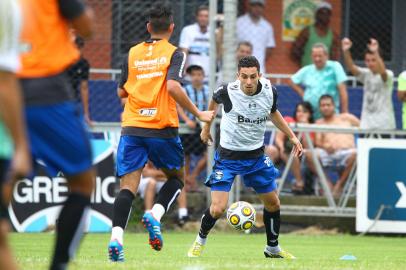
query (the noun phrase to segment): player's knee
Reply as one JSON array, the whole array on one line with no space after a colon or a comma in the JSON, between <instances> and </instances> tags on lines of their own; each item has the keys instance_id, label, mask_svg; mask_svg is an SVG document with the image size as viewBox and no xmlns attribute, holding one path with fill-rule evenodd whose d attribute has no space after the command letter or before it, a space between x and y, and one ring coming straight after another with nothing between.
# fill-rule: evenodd
<instances>
[{"instance_id":1,"label":"player's knee","mask_svg":"<svg viewBox=\"0 0 406 270\"><path fill-rule=\"evenodd\" d=\"M210 213L214 219L215 217L216 219L221 217L225 211L226 207L227 206L223 206L218 204L212 204L210 208Z\"/></svg>"},{"instance_id":2,"label":"player's knee","mask_svg":"<svg viewBox=\"0 0 406 270\"><path fill-rule=\"evenodd\" d=\"M264 206L266 210L270 212L274 212L280 210L280 200L278 199L276 200L264 202Z\"/></svg>"}]
</instances>

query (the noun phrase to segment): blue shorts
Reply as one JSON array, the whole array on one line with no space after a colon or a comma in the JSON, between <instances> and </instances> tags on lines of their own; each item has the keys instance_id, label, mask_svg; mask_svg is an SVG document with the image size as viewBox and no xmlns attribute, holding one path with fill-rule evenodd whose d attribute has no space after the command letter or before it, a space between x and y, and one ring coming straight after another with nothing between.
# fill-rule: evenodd
<instances>
[{"instance_id":1,"label":"blue shorts","mask_svg":"<svg viewBox=\"0 0 406 270\"><path fill-rule=\"evenodd\" d=\"M89 170L92 166L92 154L89 139L89 135L84 125L83 116L78 110L77 105L73 102L63 102L58 104L34 106L29 106L25 108L25 113L28 129L28 133L32 155L34 159L44 163L50 176L55 176L60 172L68 176L75 175Z\"/></svg>"},{"instance_id":2,"label":"blue shorts","mask_svg":"<svg viewBox=\"0 0 406 270\"><path fill-rule=\"evenodd\" d=\"M155 167L167 169L176 169L178 170L184 166L184 157L183 148L179 136L172 138L157 138L126 135L121 135L117 151L117 165L116 173L118 177L120 177L144 167L148 160L151 160Z\"/></svg>"},{"instance_id":3,"label":"blue shorts","mask_svg":"<svg viewBox=\"0 0 406 270\"><path fill-rule=\"evenodd\" d=\"M214 158L214 164L212 173L208 177L205 183L206 186L210 187L212 191L222 191L229 192L233 183L234 179L236 175L241 175L243 178L244 186L251 187L258 193L267 193L271 192L277 188L275 179L279 176L279 171L273 164L269 157L265 155L255 159L237 160L232 160L220 159L218 152L216 151Z\"/></svg>"}]
</instances>

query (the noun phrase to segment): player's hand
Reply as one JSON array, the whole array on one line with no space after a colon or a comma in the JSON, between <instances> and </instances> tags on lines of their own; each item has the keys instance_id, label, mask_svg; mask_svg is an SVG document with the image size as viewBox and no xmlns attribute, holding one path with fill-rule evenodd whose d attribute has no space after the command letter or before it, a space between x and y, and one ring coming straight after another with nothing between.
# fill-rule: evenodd
<instances>
[{"instance_id":1,"label":"player's hand","mask_svg":"<svg viewBox=\"0 0 406 270\"><path fill-rule=\"evenodd\" d=\"M195 129L197 125L197 123L196 122L191 120L188 120L185 122L188 127L192 129Z\"/></svg>"},{"instance_id":2,"label":"player's hand","mask_svg":"<svg viewBox=\"0 0 406 270\"><path fill-rule=\"evenodd\" d=\"M372 38L371 37L369 44L367 44L368 49L372 52L374 53L378 52L379 48L379 44L377 40Z\"/></svg>"},{"instance_id":3,"label":"player's hand","mask_svg":"<svg viewBox=\"0 0 406 270\"><path fill-rule=\"evenodd\" d=\"M17 146L15 150L14 155L11 166L11 175L12 175L14 179L20 179L26 176L30 173L32 169L31 164L32 166L32 161L31 156L29 150L27 146Z\"/></svg>"},{"instance_id":4,"label":"player's hand","mask_svg":"<svg viewBox=\"0 0 406 270\"><path fill-rule=\"evenodd\" d=\"M197 116L200 121L205 122L211 122L213 120L214 116L214 112L213 110L211 111L199 111L198 116Z\"/></svg>"},{"instance_id":5,"label":"player's hand","mask_svg":"<svg viewBox=\"0 0 406 270\"><path fill-rule=\"evenodd\" d=\"M295 136L291 138L290 137L290 141L293 145L293 149L292 149L294 156L298 157L302 156L303 152L303 147L301 143L297 137Z\"/></svg>"},{"instance_id":6,"label":"player's hand","mask_svg":"<svg viewBox=\"0 0 406 270\"><path fill-rule=\"evenodd\" d=\"M202 142L210 146L211 144L212 146L213 141L212 137L210 133L210 127L207 125L205 125L202 130L200 134L200 139L201 137Z\"/></svg>"},{"instance_id":7,"label":"player's hand","mask_svg":"<svg viewBox=\"0 0 406 270\"><path fill-rule=\"evenodd\" d=\"M352 48L352 41L348 38L344 38L343 40L342 38L341 45L343 51L347 51L350 50L351 46Z\"/></svg>"}]
</instances>

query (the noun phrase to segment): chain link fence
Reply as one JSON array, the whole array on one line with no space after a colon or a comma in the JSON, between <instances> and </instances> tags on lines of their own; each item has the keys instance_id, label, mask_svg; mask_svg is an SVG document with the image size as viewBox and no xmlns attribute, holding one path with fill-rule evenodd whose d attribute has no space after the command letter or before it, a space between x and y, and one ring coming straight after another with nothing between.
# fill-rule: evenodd
<instances>
[{"instance_id":1,"label":"chain link fence","mask_svg":"<svg viewBox=\"0 0 406 270\"><path fill-rule=\"evenodd\" d=\"M309 50L306 46L306 42L323 41L327 46L331 57L337 60L344 66L340 45L342 37L349 37L353 43L351 52L356 65L364 66L364 52L370 37L379 40L382 57L387 67L394 71L395 76L406 68L404 32L405 19L401 12L406 6L405 1L397 0L380 1L376 0L332 0L325 2L318 0L229 0L217 1L217 16L208 18L216 27L215 38L210 41L209 31L197 35L198 26L187 34L192 41L184 42L188 37L184 37L182 46L182 30L202 19L196 12L203 5L209 6L209 1L199 0L172 0L175 28L171 39L172 43L189 51L187 65L202 65L205 72L204 84L209 81L208 77L215 76L216 85L236 79L236 64L240 56L254 54L261 62L261 72L277 86L279 96L278 107L283 115L292 117L296 106L303 99L287 85L289 80L301 67L303 58L309 57ZM82 50L82 55L89 63L89 76L85 76L83 70L72 74L78 81L87 81L89 93L89 117L92 121L103 122L119 122L123 104L116 95L117 82L120 77L120 69L130 47L148 38L144 13L153 1L129 0L86 0L87 4L92 7L95 15L95 30L93 38L85 43ZM189 134L182 137L185 148L190 149L192 179L196 177L196 172L192 175L193 170L205 156L198 138L198 129L186 129ZM349 112L361 117L363 102L363 86L350 77L347 85L349 100ZM206 109L212 88L207 88L203 94L189 84L188 93L196 104ZM317 19L323 23L329 20L326 37L317 37L318 30L314 27L316 15L321 9L324 13ZM397 128L401 128L401 105L394 90L392 98ZM204 65L209 65L209 53L212 46L216 47L216 72ZM272 134L267 134L266 143L272 143ZM193 124L181 118L186 126L192 127ZM205 176L203 171L197 178L202 180ZM331 12L331 17L326 18L326 11ZM80 83L74 87L79 88L84 84ZM202 9L208 14L209 10Z\"/></svg>"}]
</instances>

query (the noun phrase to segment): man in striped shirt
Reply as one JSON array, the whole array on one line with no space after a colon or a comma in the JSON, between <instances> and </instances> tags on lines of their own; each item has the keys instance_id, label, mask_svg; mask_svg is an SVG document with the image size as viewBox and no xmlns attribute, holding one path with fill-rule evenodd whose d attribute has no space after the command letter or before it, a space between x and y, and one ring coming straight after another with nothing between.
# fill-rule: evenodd
<instances>
[{"instance_id":1,"label":"man in striped shirt","mask_svg":"<svg viewBox=\"0 0 406 270\"><path fill-rule=\"evenodd\" d=\"M196 179L206 166L207 160L206 145L201 141L200 136L201 128L199 123L191 113L185 112L181 109L179 109L179 117L185 122L187 126L193 130L193 133L189 134L185 134L181 136L185 157L185 162L186 184L188 184L189 190L195 190L197 184ZM202 67L197 65L192 65L187 68L186 72L189 76L191 80L191 83L185 86L186 93L191 100L196 106L198 108L203 111L207 109L208 103L208 94L209 90L207 85L204 84L204 71ZM192 171L190 171L191 155L202 156Z\"/></svg>"}]
</instances>

